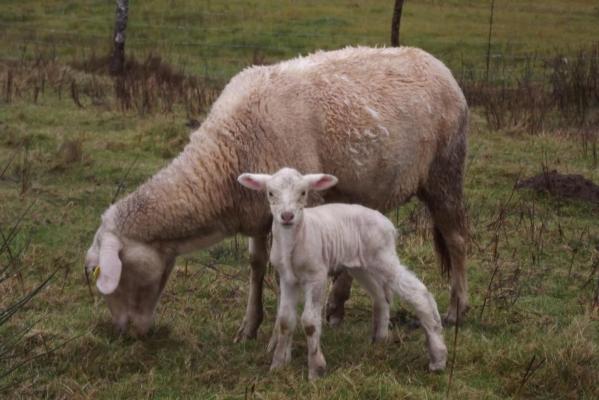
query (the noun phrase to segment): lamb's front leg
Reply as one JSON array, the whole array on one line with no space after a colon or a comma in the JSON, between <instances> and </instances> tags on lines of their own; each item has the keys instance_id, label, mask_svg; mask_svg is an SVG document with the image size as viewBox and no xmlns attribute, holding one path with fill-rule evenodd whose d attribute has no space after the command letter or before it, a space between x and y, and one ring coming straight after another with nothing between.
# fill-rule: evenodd
<instances>
[{"instance_id":1,"label":"lamb's front leg","mask_svg":"<svg viewBox=\"0 0 599 400\"><path fill-rule=\"evenodd\" d=\"M289 280L282 276L280 277L280 297L279 306L275 328L277 336L271 367L271 371L280 367L288 363L291 358L291 353L293 333L295 329L297 317L297 304L299 288L297 282Z\"/></svg>"},{"instance_id":2,"label":"lamb's front leg","mask_svg":"<svg viewBox=\"0 0 599 400\"><path fill-rule=\"evenodd\" d=\"M305 295L305 301L304 310L302 316L302 325L307 338L309 375L309 379L312 380L324 375L326 367L326 362L320 346L320 337L322 329L322 310L324 302L325 292L325 288L327 280L326 274L323 274L303 284Z\"/></svg>"}]
</instances>

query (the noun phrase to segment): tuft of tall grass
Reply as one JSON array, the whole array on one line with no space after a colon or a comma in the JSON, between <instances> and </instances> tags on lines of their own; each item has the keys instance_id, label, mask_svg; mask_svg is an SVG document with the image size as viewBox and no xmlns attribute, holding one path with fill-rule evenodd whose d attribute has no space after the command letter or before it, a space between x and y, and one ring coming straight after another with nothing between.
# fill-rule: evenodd
<instances>
[{"instance_id":1,"label":"tuft of tall grass","mask_svg":"<svg viewBox=\"0 0 599 400\"><path fill-rule=\"evenodd\" d=\"M510 66L507 60L501 60L495 67L495 78L487 79L462 66L460 83L470 105L476 107L481 107L488 124L493 130L522 128L529 133L534 134L547 130L572 126L599 128L598 110L599 104L599 42L589 48L581 49L575 57L568 57L559 53L545 60L540 60L533 54L527 55Z\"/></svg>"},{"instance_id":2,"label":"tuft of tall grass","mask_svg":"<svg viewBox=\"0 0 599 400\"><path fill-rule=\"evenodd\" d=\"M203 113L215 99L220 89L220 85L206 78L202 78L186 74L178 70L163 60L160 55L150 54L143 60L139 60L133 56L126 58L122 74L113 77L113 88L118 107L122 110L135 110L142 115L155 112L173 112L173 106L182 105L189 117ZM110 56L97 57L93 55L88 59L76 61L71 64L74 68L96 75L104 75L109 73Z\"/></svg>"},{"instance_id":3,"label":"tuft of tall grass","mask_svg":"<svg viewBox=\"0 0 599 400\"><path fill-rule=\"evenodd\" d=\"M0 343L0 394L11 388L17 382L9 379L12 373L34 360L33 351L24 354L18 351L18 346L35 324L30 325L24 329L15 331L8 326L8 322L19 313L23 311L28 303L43 290L52 279L58 270L55 271L33 288L26 288L23 281L23 274L26 267L23 262L23 256L31 242L31 236L21 245L16 244L20 231L20 224L23 219L32 209L33 202L10 228L6 233L0 229L0 293L2 293L2 301L0 301L0 335L2 339Z\"/></svg>"},{"instance_id":4,"label":"tuft of tall grass","mask_svg":"<svg viewBox=\"0 0 599 400\"><path fill-rule=\"evenodd\" d=\"M183 108L189 118L203 114L217 96L222 86L221 82L184 73L167 63L158 55L149 54L143 61L131 56L126 59L123 73L113 77L109 73L110 56L97 57L94 53L89 58L74 60L69 65L59 61L55 55L39 52L33 61L23 60L0 61L0 101L9 104L18 99L31 100L36 103L51 90L60 100L64 94L69 95L78 108L96 107L113 108L125 111L133 110L143 115L159 112L173 113L176 107Z\"/></svg>"}]
</instances>

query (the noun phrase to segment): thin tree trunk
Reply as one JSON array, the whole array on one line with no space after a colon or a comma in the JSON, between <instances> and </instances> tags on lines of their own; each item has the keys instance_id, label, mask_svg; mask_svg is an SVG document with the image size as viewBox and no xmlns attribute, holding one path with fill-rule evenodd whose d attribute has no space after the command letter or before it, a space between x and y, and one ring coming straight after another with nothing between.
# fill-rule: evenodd
<instances>
[{"instance_id":1,"label":"thin tree trunk","mask_svg":"<svg viewBox=\"0 0 599 400\"><path fill-rule=\"evenodd\" d=\"M124 72L125 56L125 36L128 18L128 0L116 0L116 16L114 34L114 46L111 59L110 70L111 74L116 75L120 75Z\"/></svg>"},{"instance_id":2,"label":"thin tree trunk","mask_svg":"<svg viewBox=\"0 0 599 400\"><path fill-rule=\"evenodd\" d=\"M489 26L489 30L487 47L486 62L486 81L488 82L489 78L490 58L491 43L492 37L493 20L494 12L494 0L491 0L491 8Z\"/></svg>"},{"instance_id":3,"label":"thin tree trunk","mask_svg":"<svg viewBox=\"0 0 599 400\"><path fill-rule=\"evenodd\" d=\"M391 45L394 47L398 47L400 44L400 28L401 16L404 3L404 0L396 0L395 2L393 15L392 19L391 30Z\"/></svg>"}]
</instances>

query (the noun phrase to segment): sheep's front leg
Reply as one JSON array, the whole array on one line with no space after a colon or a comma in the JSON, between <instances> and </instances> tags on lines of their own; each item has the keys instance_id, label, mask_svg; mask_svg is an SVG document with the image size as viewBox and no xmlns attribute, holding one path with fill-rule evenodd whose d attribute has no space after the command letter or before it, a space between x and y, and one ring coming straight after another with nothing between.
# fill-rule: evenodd
<instances>
[{"instance_id":1,"label":"sheep's front leg","mask_svg":"<svg viewBox=\"0 0 599 400\"><path fill-rule=\"evenodd\" d=\"M297 305L299 288L297 283L281 277L280 290L280 299L275 328L277 336L271 367L271 371L280 367L288 363L291 359L292 339L293 333L295 329L297 317Z\"/></svg>"},{"instance_id":2,"label":"sheep's front leg","mask_svg":"<svg viewBox=\"0 0 599 400\"><path fill-rule=\"evenodd\" d=\"M324 375L326 367L326 361L322 352L320 344L320 339L322 328L322 311L324 300L327 278L325 274L303 284L305 295L305 301L304 310L302 316L302 325L307 338L309 375L309 379L313 380Z\"/></svg>"},{"instance_id":3,"label":"sheep's front leg","mask_svg":"<svg viewBox=\"0 0 599 400\"><path fill-rule=\"evenodd\" d=\"M326 316L328 323L332 326L339 326L343 320L345 312L345 302L349 299L351 290L352 280L352 276L346 271L342 271L333 277L333 282L332 289L329 295L326 312Z\"/></svg>"},{"instance_id":4,"label":"sheep's front leg","mask_svg":"<svg viewBox=\"0 0 599 400\"><path fill-rule=\"evenodd\" d=\"M262 297L264 276L266 271L267 257L267 240L266 236L251 237L249 241L250 265L251 265L250 284L247 306L244 318L238 331L235 338L235 342L251 339L256 337L258 329L263 319L263 308Z\"/></svg>"}]
</instances>

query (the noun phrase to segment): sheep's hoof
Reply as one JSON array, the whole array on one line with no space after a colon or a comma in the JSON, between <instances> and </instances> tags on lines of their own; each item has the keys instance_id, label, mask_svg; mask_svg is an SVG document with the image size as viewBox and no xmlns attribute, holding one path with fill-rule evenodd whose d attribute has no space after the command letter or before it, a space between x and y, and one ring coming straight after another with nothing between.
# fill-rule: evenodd
<instances>
[{"instance_id":1,"label":"sheep's hoof","mask_svg":"<svg viewBox=\"0 0 599 400\"><path fill-rule=\"evenodd\" d=\"M257 328L253 330L248 329L247 326L248 325L244 319L239 329L238 330L234 339L234 343L236 343L243 342L247 340L256 339L257 333Z\"/></svg>"},{"instance_id":2,"label":"sheep's hoof","mask_svg":"<svg viewBox=\"0 0 599 400\"><path fill-rule=\"evenodd\" d=\"M381 344L385 344L389 342L389 335L375 335L371 336L371 344L374 345Z\"/></svg>"},{"instance_id":3,"label":"sheep's hoof","mask_svg":"<svg viewBox=\"0 0 599 400\"><path fill-rule=\"evenodd\" d=\"M266 350L267 354L268 354L272 353L275 349L278 341L278 336L275 331L271 337L267 346Z\"/></svg>"},{"instance_id":4,"label":"sheep's hoof","mask_svg":"<svg viewBox=\"0 0 599 400\"><path fill-rule=\"evenodd\" d=\"M326 317L327 323L332 327L336 327L340 326L343 321L344 317L344 307L335 305L330 303L327 304Z\"/></svg>"},{"instance_id":5,"label":"sheep's hoof","mask_svg":"<svg viewBox=\"0 0 599 400\"><path fill-rule=\"evenodd\" d=\"M273 362L270 367L269 371L271 372L275 371L283 366L283 364L279 363L275 363Z\"/></svg>"},{"instance_id":6,"label":"sheep's hoof","mask_svg":"<svg viewBox=\"0 0 599 400\"><path fill-rule=\"evenodd\" d=\"M448 309L447 313L442 316L442 322L443 326L454 326L457 321L457 310L453 307ZM460 318L459 316L460 323L464 320L468 311L470 307L467 305L463 307L460 307Z\"/></svg>"},{"instance_id":7,"label":"sheep's hoof","mask_svg":"<svg viewBox=\"0 0 599 400\"><path fill-rule=\"evenodd\" d=\"M330 327L338 327L342 324L343 320L343 319L336 316L330 316L327 321Z\"/></svg>"}]
</instances>

